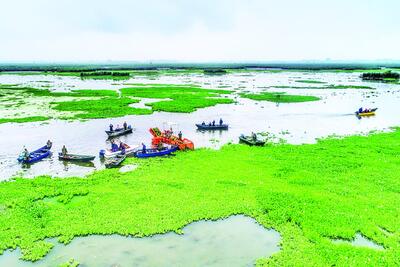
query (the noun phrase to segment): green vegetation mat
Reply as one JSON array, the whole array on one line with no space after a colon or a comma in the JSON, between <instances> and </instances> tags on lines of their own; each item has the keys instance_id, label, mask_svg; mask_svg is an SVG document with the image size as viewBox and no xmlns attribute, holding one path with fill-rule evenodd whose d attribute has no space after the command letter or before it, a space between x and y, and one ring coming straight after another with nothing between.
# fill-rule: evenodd
<instances>
[{"instance_id":1,"label":"green vegetation mat","mask_svg":"<svg viewBox=\"0 0 400 267\"><path fill-rule=\"evenodd\" d=\"M33 179L18 178L12 181L0 183L0 253L7 249L22 248L22 259L34 261L43 258L54 246L44 238L55 237L61 242L68 243L75 237L96 234L108 235L112 234L129 235L140 237L172 231L180 232L185 225L198 220L224 218L233 214L244 214L252 217L267 228L275 228L282 236L281 251L268 259L260 259L257 264L275 266L396 266L400 257L400 163L400 129L390 133L373 134L367 137L355 136L338 139L320 140L318 144L302 145L272 145L264 147L251 147L243 145L227 145L220 150L202 149L190 152L180 152L170 158L144 160L130 159L126 162L140 164L136 170L122 174L117 170L102 170L83 178L53 178L44 176ZM380 250L353 246L345 243L335 243L331 240L339 238L351 240L358 232L386 249Z\"/></svg>"},{"instance_id":2,"label":"green vegetation mat","mask_svg":"<svg viewBox=\"0 0 400 267\"><path fill-rule=\"evenodd\" d=\"M295 82L299 83L303 83L318 84L322 84L326 83L326 82L314 80L296 80Z\"/></svg>"},{"instance_id":3,"label":"green vegetation mat","mask_svg":"<svg viewBox=\"0 0 400 267\"><path fill-rule=\"evenodd\" d=\"M320 98L315 96L293 95L286 94L285 92L264 92L256 94L248 93L241 93L240 96L246 98L259 101L266 101L280 103L293 103L300 102L315 101L320 100Z\"/></svg>"},{"instance_id":4,"label":"green vegetation mat","mask_svg":"<svg viewBox=\"0 0 400 267\"><path fill-rule=\"evenodd\" d=\"M204 89L193 85L149 84L147 85L137 85L133 87L121 89L120 94L116 91L110 90L75 90L68 92L54 92L47 89L39 89L27 87L20 87L13 85L0 85L0 107L5 107L0 113L1 116L0 123L13 122L25 122L42 121L53 118L62 119L89 119L119 117L127 115L139 115L150 114L155 111L176 112L192 112L199 108L214 106L218 104L226 104L233 103L232 99L222 97L222 95L228 95L232 91L222 90ZM130 105L141 102L139 98L155 98L161 100L156 102L147 104L148 108L135 108Z\"/></svg>"}]
</instances>

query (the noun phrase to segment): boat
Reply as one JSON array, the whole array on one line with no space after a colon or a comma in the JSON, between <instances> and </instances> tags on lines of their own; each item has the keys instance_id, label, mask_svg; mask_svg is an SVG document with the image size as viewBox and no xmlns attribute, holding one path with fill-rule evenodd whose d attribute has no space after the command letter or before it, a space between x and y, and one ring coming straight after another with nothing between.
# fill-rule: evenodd
<instances>
[{"instance_id":1,"label":"boat","mask_svg":"<svg viewBox=\"0 0 400 267\"><path fill-rule=\"evenodd\" d=\"M111 158L115 157L118 155L124 154L127 155L131 155L137 150L138 146L130 146L126 144L122 144L124 145L124 150L120 150L118 147L118 150L104 149L99 152L100 157Z\"/></svg>"},{"instance_id":2,"label":"boat","mask_svg":"<svg viewBox=\"0 0 400 267\"><path fill-rule=\"evenodd\" d=\"M105 167L108 168L115 168L119 167L126 158L126 155L117 155L117 156L111 159L108 159L105 163Z\"/></svg>"},{"instance_id":3,"label":"boat","mask_svg":"<svg viewBox=\"0 0 400 267\"><path fill-rule=\"evenodd\" d=\"M165 131L161 132L160 129L155 127L156 128L152 128L148 129L153 136L152 141L152 146L156 146L160 143L169 144L167 145L178 146L179 150L184 150L188 149L193 150L194 148L194 143L190 140L186 138L179 138L178 136L174 135L169 131Z\"/></svg>"},{"instance_id":4,"label":"boat","mask_svg":"<svg viewBox=\"0 0 400 267\"><path fill-rule=\"evenodd\" d=\"M242 134L239 138L240 142L242 142L252 146L262 146L266 143L265 142L264 140L256 139L255 139L250 136L245 136Z\"/></svg>"},{"instance_id":5,"label":"boat","mask_svg":"<svg viewBox=\"0 0 400 267\"><path fill-rule=\"evenodd\" d=\"M68 154L64 155L61 153L59 153L59 160L72 161L87 162L91 161L95 159L95 156L85 155Z\"/></svg>"},{"instance_id":6,"label":"boat","mask_svg":"<svg viewBox=\"0 0 400 267\"><path fill-rule=\"evenodd\" d=\"M49 147L46 145L34 151L29 153L29 157L27 159L22 155L19 156L18 159L19 162L27 164L31 164L42 160L43 159L48 157L51 156L51 150L50 152L51 147Z\"/></svg>"},{"instance_id":7,"label":"boat","mask_svg":"<svg viewBox=\"0 0 400 267\"><path fill-rule=\"evenodd\" d=\"M162 156L169 155L174 152L178 150L178 146L170 146L172 147L167 147L161 150L155 149L157 148L147 149L146 148L145 153L143 153L143 150L139 150L135 152L135 156L138 158L145 158Z\"/></svg>"},{"instance_id":8,"label":"boat","mask_svg":"<svg viewBox=\"0 0 400 267\"><path fill-rule=\"evenodd\" d=\"M358 116L371 116L375 115L375 110L376 112L377 108L373 108L375 109L372 109L367 112L361 112L357 111L354 113Z\"/></svg>"},{"instance_id":9,"label":"boat","mask_svg":"<svg viewBox=\"0 0 400 267\"><path fill-rule=\"evenodd\" d=\"M217 124L213 125L207 124L209 125L205 124L196 124L196 125L199 131L200 130L227 130L228 128L228 124Z\"/></svg>"},{"instance_id":10,"label":"boat","mask_svg":"<svg viewBox=\"0 0 400 267\"><path fill-rule=\"evenodd\" d=\"M133 130L131 126L130 125L126 128L128 129L120 128L116 129L112 131L105 131L109 138L111 138L124 135L132 133L132 129Z\"/></svg>"}]
</instances>

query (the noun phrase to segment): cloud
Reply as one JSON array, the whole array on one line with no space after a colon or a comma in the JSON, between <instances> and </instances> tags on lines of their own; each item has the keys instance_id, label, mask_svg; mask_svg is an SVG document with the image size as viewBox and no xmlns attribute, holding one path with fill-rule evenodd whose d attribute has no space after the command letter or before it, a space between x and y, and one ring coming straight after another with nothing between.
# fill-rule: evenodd
<instances>
[{"instance_id":1,"label":"cloud","mask_svg":"<svg viewBox=\"0 0 400 267\"><path fill-rule=\"evenodd\" d=\"M76 0L13 0L0 5L3 14L0 18L0 61L22 60L27 61L141 60L178 60L195 61L244 60L337 59L378 59L387 58L400 59L400 53L396 46L400 41L400 37L397 33L400 20L395 11L400 7L399 1L393 0L382 1L374 0L333 1L313 0L284 0L280 1L262 0L241 1L237 0L169 1L154 0L140 1L118 0L111 1L99 0L80 1Z\"/></svg>"}]
</instances>

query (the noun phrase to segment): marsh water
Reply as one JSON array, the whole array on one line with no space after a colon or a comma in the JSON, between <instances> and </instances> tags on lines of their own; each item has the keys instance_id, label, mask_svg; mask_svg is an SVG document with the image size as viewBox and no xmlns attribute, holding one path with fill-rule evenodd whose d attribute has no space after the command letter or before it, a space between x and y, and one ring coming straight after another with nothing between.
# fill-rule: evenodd
<instances>
[{"instance_id":1,"label":"marsh water","mask_svg":"<svg viewBox=\"0 0 400 267\"><path fill-rule=\"evenodd\" d=\"M104 167L98 156L93 164L80 164L61 162L56 157L62 146L66 145L70 153L97 155L100 150L110 146L104 131L110 123L121 125L125 120L134 127L133 134L118 138L131 145L151 142L150 127L171 128L176 131L182 130L184 136L192 140L197 148L206 147L217 149L227 143L237 143L239 134L255 132L267 132L290 143L298 144L316 142L316 139L334 135L345 135L359 133L366 133L373 130L385 130L400 124L400 118L395 111L400 104L400 85L379 83L363 82L356 73L290 72L249 72L229 74L221 76L208 76L200 74L167 75L151 77L139 76L126 81L98 80L82 80L77 77L65 77L49 75L16 75L6 74L0 75L0 84L16 84L59 91L75 89L120 89L134 83L194 84L207 88L220 88L242 92L246 91L257 92L265 90L320 96L322 100L313 102L277 104L265 101L255 101L239 97L235 92L232 96L237 103L200 109L192 113L178 113L156 112L150 115L128 116L120 118L73 121L53 120L46 122L39 122L19 124L0 124L0 181L15 176L33 177L39 175L66 176L82 176ZM40 147L49 139L53 140L53 157L29 166L20 165L15 161L24 145L30 150ZM203 132L196 130L195 124L203 121L208 122L220 118L230 125L229 131ZM353 113L361 106L379 108L376 116L362 119L357 118ZM375 89L314 89L325 85L366 85ZM325 84L306 84L295 81L308 79L325 82ZM306 88L268 88L274 86L294 86ZM143 107L148 98L137 104Z\"/></svg>"},{"instance_id":2,"label":"marsh water","mask_svg":"<svg viewBox=\"0 0 400 267\"><path fill-rule=\"evenodd\" d=\"M6 252L0 259L0 266L30 267L39 266L47 267L56 266L73 258L80 263L82 267L87 266L105 267L114 266L122 267L127 266L213 266L253 266L257 259L270 256L279 250L280 234L273 230L268 230L258 224L255 220L245 216L237 215L223 220L194 222L183 228L183 234L170 233L142 238L123 237L115 235L109 236L92 236L76 238L68 245L57 244L45 258L35 263L25 262L18 259L20 251Z\"/></svg>"}]
</instances>

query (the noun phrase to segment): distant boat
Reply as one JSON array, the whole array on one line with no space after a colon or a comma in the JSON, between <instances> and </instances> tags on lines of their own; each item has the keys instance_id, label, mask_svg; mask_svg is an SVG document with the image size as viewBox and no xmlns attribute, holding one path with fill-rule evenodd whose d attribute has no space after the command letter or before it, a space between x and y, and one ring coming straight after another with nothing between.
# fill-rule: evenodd
<instances>
[{"instance_id":1,"label":"distant boat","mask_svg":"<svg viewBox=\"0 0 400 267\"><path fill-rule=\"evenodd\" d=\"M29 157L27 158L26 158L22 155L19 156L18 159L19 162L27 164L31 164L42 160L43 159L48 157L51 156L51 150L50 152L51 147L49 147L46 145L34 151L29 153Z\"/></svg>"},{"instance_id":2,"label":"distant boat","mask_svg":"<svg viewBox=\"0 0 400 267\"><path fill-rule=\"evenodd\" d=\"M375 111L379 108L375 108L373 109L372 109L367 112L361 112L357 111L354 113L358 116L371 116L375 115Z\"/></svg>"},{"instance_id":3,"label":"distant boat","mask_svg":"<svg viewBox=\"0 0 400 267\"><path fill-rule=\"evenodd\" d=\"M239 138L240 142L242 142L252 146L262 146L266 143L265 142L264 140L257 139L259 138L255 139L250 136L245 136L242 134Z\"/></svg>"},{"instance_id":4,"label":"distant boat","mask_svg":"<svg viewBox=\"0 0 400 267\"><path fill-rule=\"evenodd\" d=\"M205 124L196 124L196 127L200 130L227 130L229 126L228 124L217 124L213 125Z\"/></svg>"},{"instance_id":5,"label":"distant boat","mask_svg":"<svg viewBox=\"0 0 400 267\"><path fill-rule=\"evenodd\" d=\"M131 126L130 125L126 128L128 129L120 128L116 129L112 131L105 131L109 138L111 138L124 135L132 133L132 129L133 130Z\"/></svg>"},{"instance_id":6,"label":"distant boat","mask_svg":"<svg viewBox=\"0 0 400 267\"><path fill-rule=\"evenodd\" d=\"M87 162L91 161L95 159L95 156L84 155L68 154L64 155L61 153L59 153L59 158L60 160L71 161Z\"/></svg>"},{"instance_id":7,"label":"distant boat","mask_svg":"<svg viewBox=\"0 0 400 267\"><path fill-rule=\"evenodd\" d=\"M169 155L174 152L178 150L178 146L171 146L173 147L162 149L163 150L153 149L146 149L144 154L143 151L144 150L138 150L135 154L136 157L139 158L145 158L162 156Z\"/></svg>"}]
</instances>

